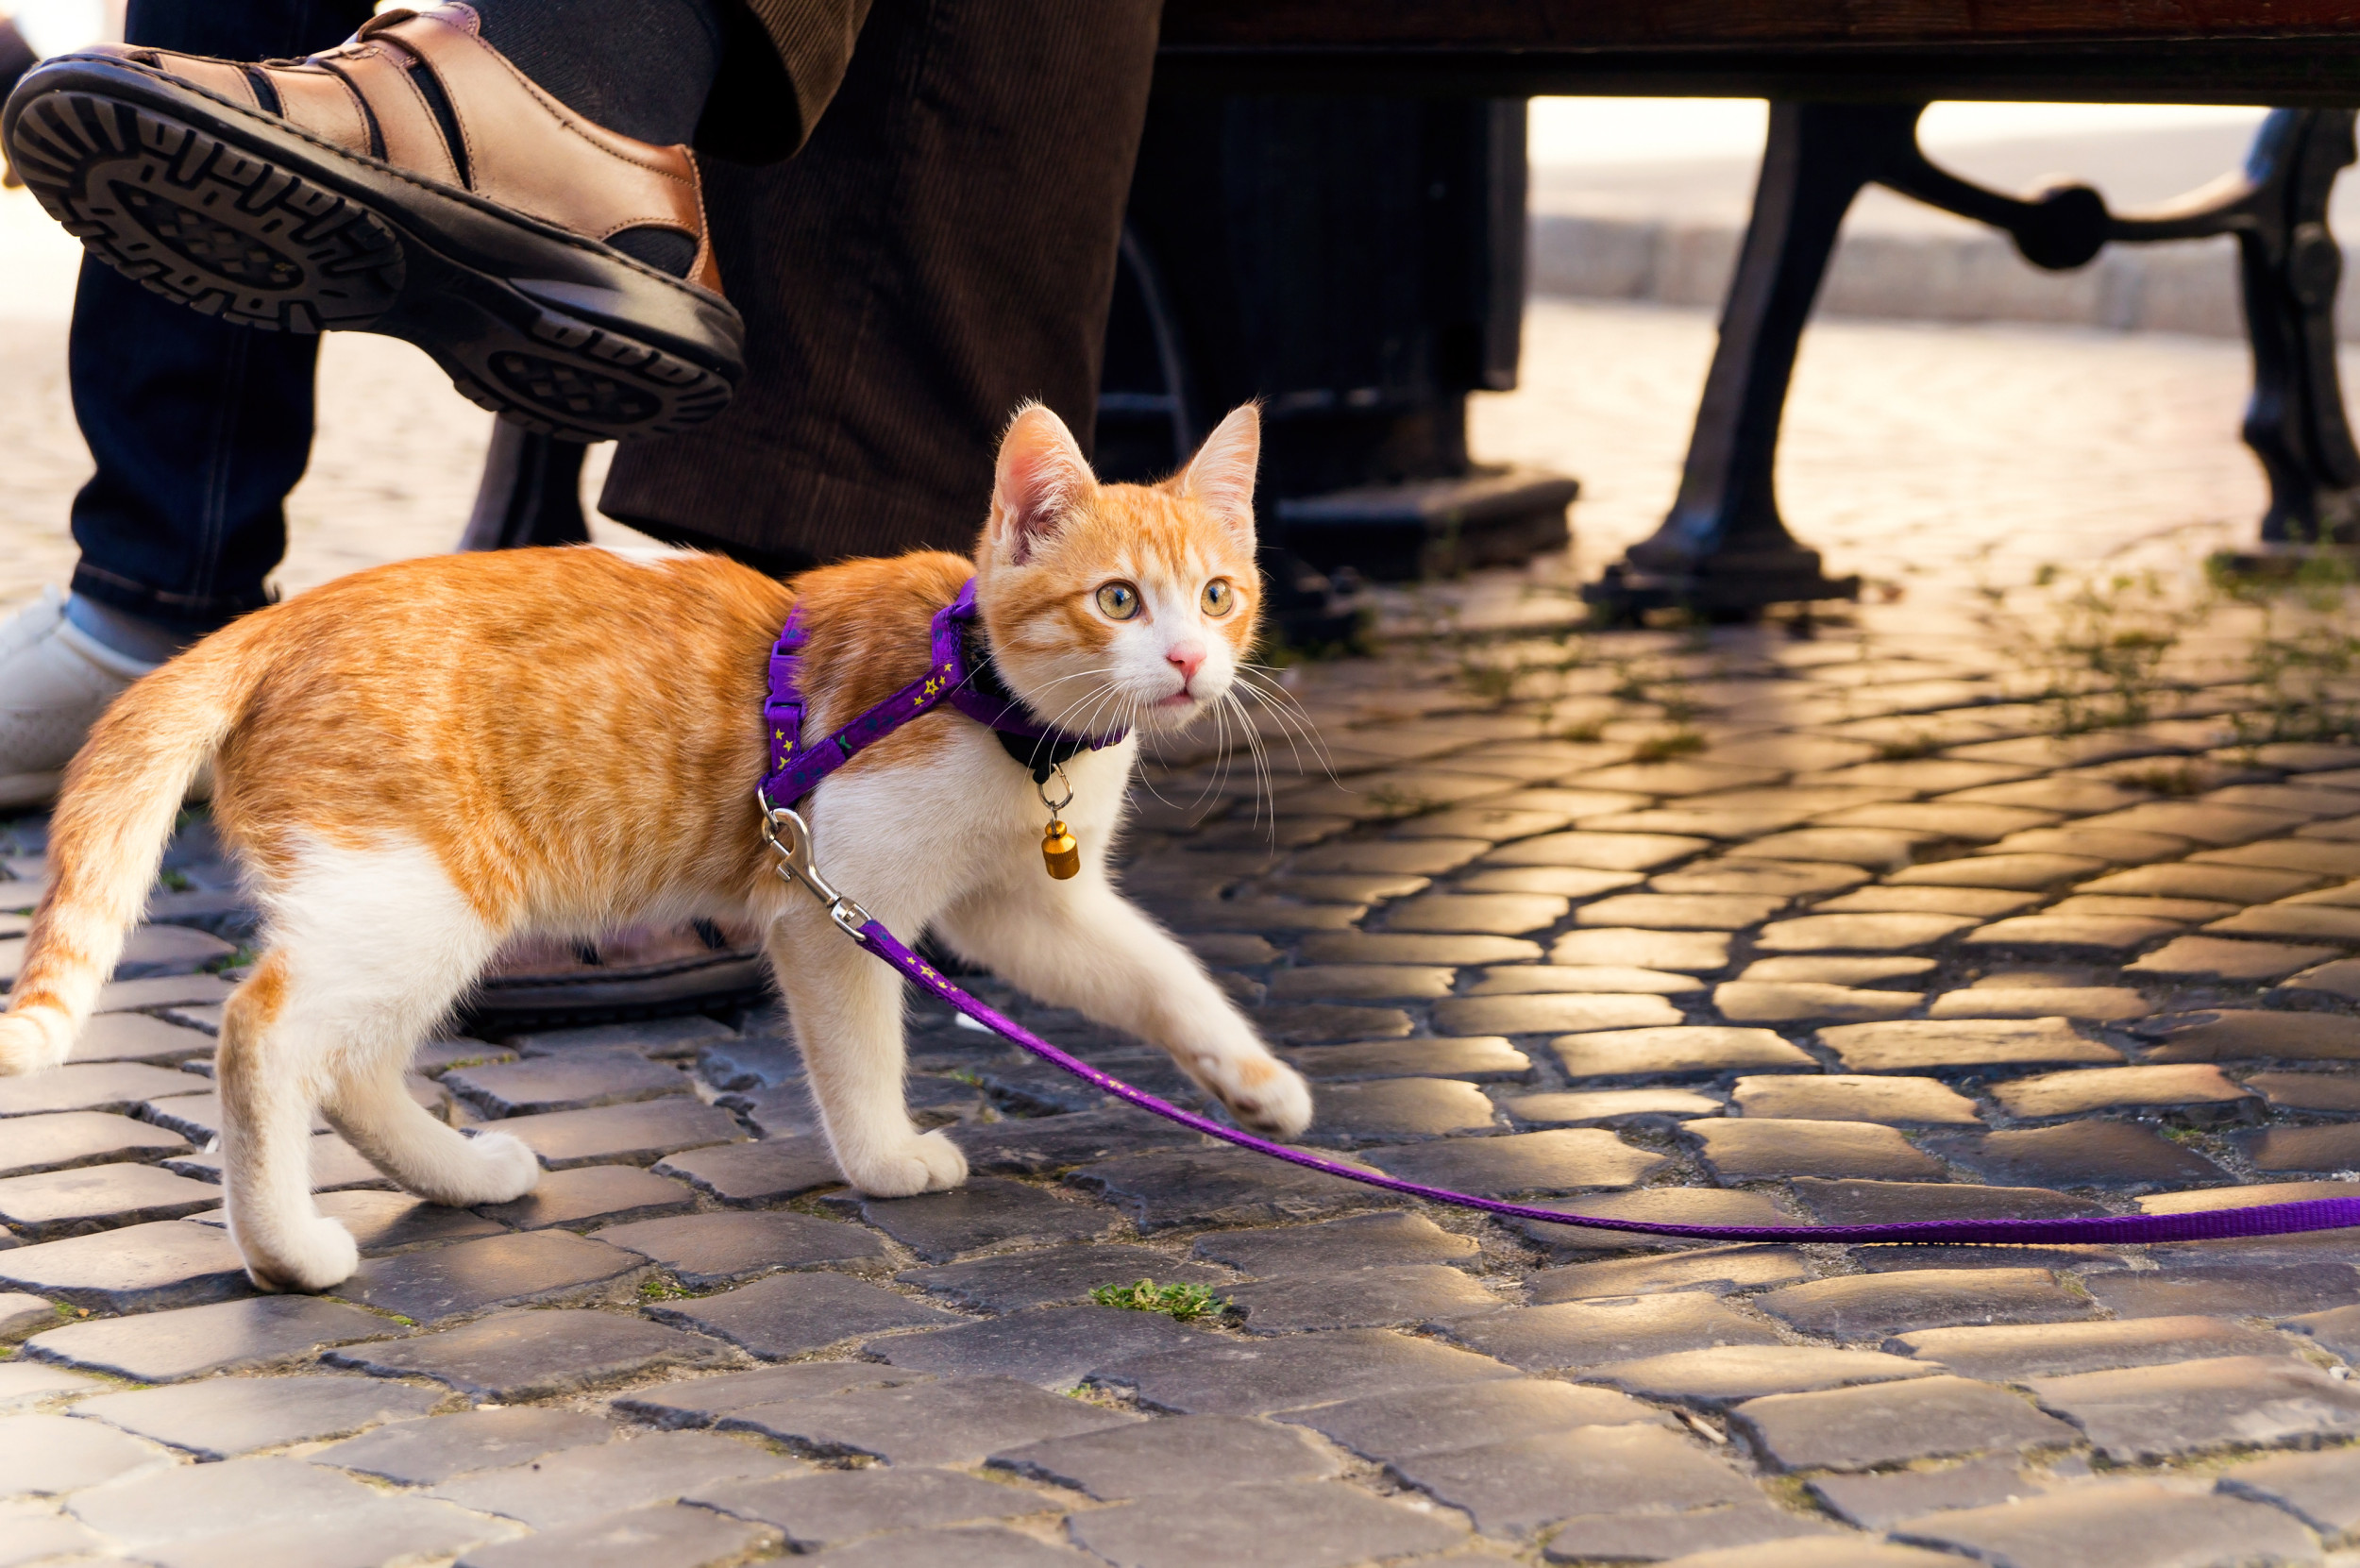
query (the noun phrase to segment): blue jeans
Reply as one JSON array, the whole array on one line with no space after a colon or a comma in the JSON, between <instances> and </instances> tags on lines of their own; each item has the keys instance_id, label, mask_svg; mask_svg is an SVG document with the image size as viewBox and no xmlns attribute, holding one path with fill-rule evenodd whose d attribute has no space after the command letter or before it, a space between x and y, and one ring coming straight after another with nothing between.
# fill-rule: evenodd
<instances>
[{"instance_id":1,"label":"blue jeans","mask_svg":"<svg viewBox=\"0 0 2360 1568\"><path fill-rule=\"evenodd\" d=\"M72 533L82 554L71 584L76 595L162 624L188 636L201 635L270 600L265 582L285 547L284 498L304 473L312 440L317 339L226 326L140 287L110 269L85 260L78 282L68 350L73 406L97 468L72 505ZM136 43L241 60L300 56L336 45L369 17L369 0L131 0L126 33Z\"/></svg>"}]
</instances>

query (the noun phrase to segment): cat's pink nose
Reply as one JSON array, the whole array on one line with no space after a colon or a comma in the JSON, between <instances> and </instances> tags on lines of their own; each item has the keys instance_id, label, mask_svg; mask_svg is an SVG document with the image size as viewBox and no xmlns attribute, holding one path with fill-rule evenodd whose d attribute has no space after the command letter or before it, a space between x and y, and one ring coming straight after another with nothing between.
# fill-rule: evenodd
<instances>
[{"instance_id":1,"label":"cat's pink nose","mask_svg":"<svg viewBox=\"0 0 2360 1568\"><path fill-rule=\"evenodd\" d=\"M1206 651L1201 644L1184 643L1172 646L1167 652L1166 659L1182 675L1185 690L1204 663Z\"/></svg>"}]
</instances>

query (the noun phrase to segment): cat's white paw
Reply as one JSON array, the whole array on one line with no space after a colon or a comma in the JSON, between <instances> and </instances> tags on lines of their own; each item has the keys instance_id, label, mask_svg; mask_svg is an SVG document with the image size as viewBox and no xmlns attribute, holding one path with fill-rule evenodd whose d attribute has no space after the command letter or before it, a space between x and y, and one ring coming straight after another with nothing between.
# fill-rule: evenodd
<instances>
[{"instance_id":1,"label":"cat's white paw","mask_svg":"<svg viewBox=\"0 0 2360 1568\"><path fill-rule=\"evenodd\" d=\"M488 1133L470 1138L466 1149L473 1157L467 1169L457 1173L462 1189L455 1196L439 1200L458 1206L505 1203L524 1196L538 1185L542 1172L539 1161L532 1150L511 1133Z\"/></svg>"},{"instance_id":2,"label":"cat's white paw","mask_svg":"<svg viewBox=\"0 0 2360 1568\"><path fill-rule=\"evenodd\" d=\"M1310 1089L1298 1072L1263 1052L1248 1055L1204 1055L1194 1058L1195 1076L1219 1099L1241 1125L1259 1135L1290 1138L1303 1132L1312 1121L1313 1109Z\"/></svg>"},{"instance_id":3,"label":"cat's white paw","mask_svg":"<svg viewBox=\"0 0 2360 1568\"><path fill-rule=\"evenodd\" d=\"M940 1130L913 1136L887 1150L839 1162L848 1182L861 1191L875 1197L899 1197L959 1187L968 1177L968 1163L962 1151Z\"/></svg>"},{"instance_id":4,"label":"cat's white paw","mask_svg":"<svg viewBox=\"0 0 2360 1568\"><path fill-rule=\"evenodd\" d=\"M326 1290L350 1277L360 1261L357 1241L340 1222L314 1215L294 1225L281 1228L267 1246L242 1236L239 1239L250 1280L262 1291L313 1293Z\"/></svg>"}]
</instances>

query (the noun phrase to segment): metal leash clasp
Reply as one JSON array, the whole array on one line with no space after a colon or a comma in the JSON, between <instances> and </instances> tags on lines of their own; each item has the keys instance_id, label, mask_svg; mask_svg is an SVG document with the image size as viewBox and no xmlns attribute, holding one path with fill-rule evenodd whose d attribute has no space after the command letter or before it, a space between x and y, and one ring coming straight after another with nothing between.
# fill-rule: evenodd
<instances>
[{"instance_id":1,"label":"metal leash clasp","mask_svg":"<svg viewBox=\"0 0 2360 1568\"><path fill-rule=\"evenodd\" d=\"M831 920L849 935L858 938L873 917L853 900L838 891L818 869L813 857L811 830L807 822L791 807L772 806L758 787L757 796L764 841L780 858L773 869L782 881L801 885L826 904Z\"/></svg>"}]
</instances>

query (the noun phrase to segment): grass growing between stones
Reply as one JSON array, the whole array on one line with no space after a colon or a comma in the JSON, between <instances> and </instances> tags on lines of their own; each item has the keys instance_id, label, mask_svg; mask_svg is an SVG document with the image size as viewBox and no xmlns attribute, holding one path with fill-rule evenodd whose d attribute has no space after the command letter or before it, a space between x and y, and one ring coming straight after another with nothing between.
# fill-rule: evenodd
<instances>
[{"instance_id":1,"label":"grass growing between stones","mask_svg":"<svg viewBox=\"0 0 2360 1568\"><path fill-rule=\"evenodd\" d=\"M1217 1314L1226 1305L1206 1286L1178 1283L1159 1286L1151 1279L1144 1278L1130 1284L1107 1284L1093 1290L1089 1298L1096 1305L1117 1308L1158 1312L1183 1323Z\"/></svg>"}]
</instances>

